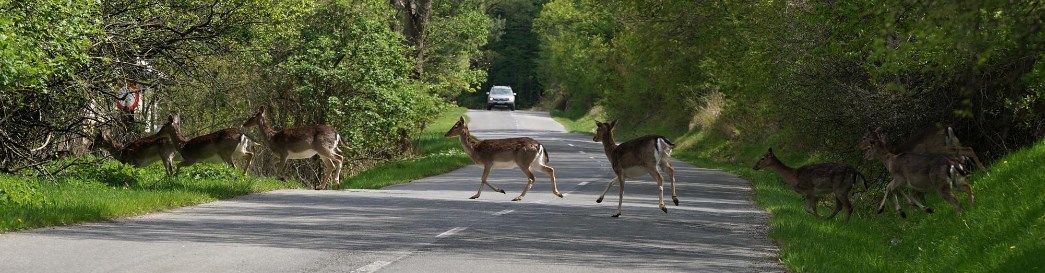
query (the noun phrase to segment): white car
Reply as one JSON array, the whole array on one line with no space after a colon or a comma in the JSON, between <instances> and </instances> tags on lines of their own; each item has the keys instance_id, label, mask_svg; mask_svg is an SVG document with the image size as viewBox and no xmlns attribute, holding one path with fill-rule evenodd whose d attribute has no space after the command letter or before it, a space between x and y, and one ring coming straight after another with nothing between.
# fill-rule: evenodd
<instances>
[{"instance_id":1,"label":"white car","mask_svg":"<svg viewBox=\"0 0 1045 273\"><path fill-rule=\"evenodd\" d=\"M510 110L515 110L515 99L516 93L514 93L511 87L505 86L493 86L488 93L488 97L486 105L486 109L490 110L494 107L506 107Z\"/></svg>"}]
</instances>

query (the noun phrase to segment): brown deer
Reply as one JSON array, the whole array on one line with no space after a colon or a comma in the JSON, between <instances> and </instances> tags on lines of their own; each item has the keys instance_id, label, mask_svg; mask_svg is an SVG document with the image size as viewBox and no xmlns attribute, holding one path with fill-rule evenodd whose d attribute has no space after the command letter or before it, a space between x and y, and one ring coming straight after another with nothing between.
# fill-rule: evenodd
<instances>
[{"instance_id":1,"label":"brown deer","mask_svg":"<svg viewBox=\"0 0 1045 273\"><path fill-rule=\"evenodd\" d=\"M169 137L177 144L179 154L181 155L182 161L177 164L178 169L192 165L197 162L218 157L234 169L236 168L233 158L238 157L245 158L246 162L242 172L245 176L252 162L254 154L246 149L253 143L247 135L243 133L237 128L230 128L224 129L204 135L189 139L182 136L180 126L180 118L174 114L174 119L171 124L172 130L168 130Z\"/></svg>"},{"instance_id":2,"label":"brown deer","mask_svg":"<svg viewBox=\"0 0 1045 273\"><path fill-rule=\"evenodd\" d=\"M948 156L939 154L905 153L896 154L888 149L880 133L881 127L873 131L869 130L859 144L859 148L865 151L865 159L869 160L877 158L883 162L893 179L886 187L885 193L878 209L878 213L882 212L888 197L893 196L896 209L902 218L907 218L899 202L899 195L903 195L910 202L929 213L934 211L907 195L900 187L906 187L916 192L936 192L955 208L959 216L961 215L961 205L951 190L956 188L967 193L969 197L969 204L972 205L974 199L972 190L970 185L964 182L960 174L961 165Z\"/></svg>"},{"instance_id":3,"label":"brown deer","mask_svg":"<svg viewBox=\"0 0 1045 273\"><path fill-rule=\"evenodd\" d=\"M508 169L519 168L526 175L528 182L521 194L511 201L518 201L522 200L534 183L536 179L532 171L537 170L544 172L550 177L553 194L560 198L564 196L558 191L553 168L547 165L549 158L544 146L534 139L526 137L480 140L473 140L465 120L462 116L457 123L446 133L444 137L459 137L463 149L471 158L475 164L484 166L480 185L476 194L469 198L474 199L479 197L485 185L495 191L505 194L504 190L496 187L486 181L490 172L493 168Z\"/></svg>"},{"instance_id":4,"label":"brown deer","mask_svg":"<svg viewBox=\"0 0 1045 273\"><path fill-rule=\"evenodd\" d=\"M950 156L955 160L961 162L962 157L967 157L973 161L977 168L983 170L987 170L978 158L973 148L962 146L961 142L954 134L952 127L929 127L920 130L910 137L907 141L898 144L890 150L894 153L906 153L908 152L944 154Z\"/></svg>"},{"instance_id":5,"label":"brown deer","mask_svg":"<svg viewBox=\"0 0 1045 273\"><path fill-rule=\"evenodd\" d=\"M593 141L603 143L604 149L616 177L608 183L606 188L595 202L601 203L605 195L614 184L619 184L619 197L617 211L612 217L620 217L624 190L624 179L649 175L656 180L659 190L659 208L667 214L667 208L664 203L663 186L664 179L660 172L663 167L671 177L672 199L676 206L679 202L676 194L674 169L671 164L671 153L674 146L666 137L655 135L648 135L633 139L618 145L613 139L612 130L617 125L617 119L609 123L596 122L597 128Z\"/></svg>"},{"instance_id":6,"label":"brown deer","mask_svg":"<svg viewBox=\"0 0 1045 273\"><path fill-rule=\"evenodd\" d=\"M817 218L822 217L816 212L817 194L830 193L834 194L836 206L830 215L825 219L832 219L842 208L846 209L845 223L849 222L853 209L849 197L849 193L858 178L863 180L865 188L868 186L867 181L861 173L849 165L838 163L823 163L806 165L796 169L787 166L778 159L773 152L772 147L768 150L753 167L754 171L767 168L779 174L790 187L796 192L802 195L806 202L805 210Z\"/></svg>"},{"instance_id":7,"label":"brown deer","mask_svg":"<svg viewBox=\"0 0 1045 273\"><path fill-rule=\"evenodd\" d=\"M318 125L298 127L276 131L271 126L264 107L259 107L257 111L244 123L243 127L257 126L261 135L262 143L271 151L279 157L277 170L282 170L289 159L308 159L318 154L322 159L324 170L320 183L313 188L318 190L326 188L330 179L336 185L340 185L340 175L345 157L338 154L339 150L339 145L342 140L341 135L328 125Z\"/></svg>"},{"instance_id":8,"label":"brown deer","mask_svg":"<svg viewBox=\"0 0 1045 273\"><path fill-rule=\"evenodd\" d=\"M167 175L170 176L174 174L172 162L176 155L177 147L175 143L168 136L173 129L174 116L168 116L168 120L159 131L154 135L142 138L125 145L112 139L104 132L99 132L96 136L90 147L91 150L100 149L104 149L118 161L126 164L130 164L136 167L143 167L157 161L162 161L164 165Z\"/></svg>"}]
</instances>

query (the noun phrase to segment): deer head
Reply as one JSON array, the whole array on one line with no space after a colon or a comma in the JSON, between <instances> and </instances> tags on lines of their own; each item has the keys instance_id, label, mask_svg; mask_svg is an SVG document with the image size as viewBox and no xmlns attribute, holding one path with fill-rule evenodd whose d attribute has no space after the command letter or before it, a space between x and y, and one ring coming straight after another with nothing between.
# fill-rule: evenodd
<instances>
[{"instance_id":1,"label":"deer head","mask_svg":"<svg viewBox=\"0 0 1045 273\"><path fill-rule=\"evenodd\" d=\"M470 134L469 130L465 121L462 116L456 124L443 136L448 137L452 137L464 135L466 136Z\"/></svg>"},{"instance_id":2,"label":"deer head","mask_svg":"<svg viewBox=\"0 0 1045 273\"><path fill-rule=\"evenodd\" d=\"M865 151L864 159L869 160L874 159L877 154L886 149L886 146L881 136L881 129L883 128L879 127L873 130L868 127L868 132L864 135L858 145L858 148Z\"/></svg>"},{"instance_id":3,"label":"deer head","mask_svg":"<svg viewBox=\"0 0 1045 273\"><path fill-rule=\"evenodd\" d=\"M249 118L245 122L242 126L244 127L259 126L266 121L268 117L267 117L264 106L260 106L256 112Z\"/></svg>"},{"instance_id":4,"label":"deer head","mask_svg":"<svg viewBox=\"0 0 1045 273\"><path fill-rule=\"evenodd\" d=\"M754 170L759 170L774 164L776 162L779 160L776 158L771 147L762 156L756 163L753 167Z\"/></svg>"},{"instance_id":5,"label":"deer head","mask_svg":"<svg viewBox=\"0 0 1045 273\"><path fill-rule=\"evenodd\" d=\"M597 128L595 136L593 138L593 142L600 142L604 139L612 139L612 130L615 126L619 120L614 120L608 123L604 123L596 121Z\"/></svg>"}]
</instances>

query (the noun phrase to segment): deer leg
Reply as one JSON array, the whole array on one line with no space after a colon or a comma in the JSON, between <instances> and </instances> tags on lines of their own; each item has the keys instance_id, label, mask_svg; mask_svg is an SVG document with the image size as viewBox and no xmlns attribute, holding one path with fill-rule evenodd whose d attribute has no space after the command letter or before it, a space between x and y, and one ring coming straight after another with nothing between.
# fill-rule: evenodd
<instances>
[{"instance_id":1,"label":"deer leg","mask_svg":"<svg viewBox=\"0 0 1045 273\"><path fill-rule=\"evenodd\" d=\"M172 152L171 154L166 156L163 158L163 162L167 175L168 176L172 176L174 175L174 171L173 162L174 155Z\"/></svg>"},{"instance_id":2,"label":"deer leg","mask_svg":"<svg viewBox=\"0 0 1045 273\"><path fill-rule=\"evenodd\" d=\"M621 210L624 191L624 182L623 175L618 175L619 190L619 194L618 207L615 214L611 217L619 217L621 214Z\"/></svg>"},{"instance_id":3,"label":"deer leg","mask_svg":"<svg viewBox=\"0 0 1045 273\"><path fill-rule=\"evenodd\" d=\"M653 177L657 182L659 193L659 208L665 213L667 213L667 209L664 202L663 191L663 184L664 180L662 176L657 169L656 166L647 166L647 170L649 171L651 177Z\"/></svg>"},{"instance_id":4,"label":"deer leg","mask_svg":"<svg viewBox=\"0 0 1045 273\"><path fill-rule=\"evenodd\" d=\"M903 218L906 218L906 215L900 203L898 194L894 192L892 195L893 197L895 208L900 216Z\"/></svg>"},{"instance_id":5,"label":"deer leg","mask_svg":"<svg viewBox=\"0 0 1045 273\"><path fill-rule=\"evenodd\" d=\"M321 162L323 163L322 170L322 174L320 178L319 184L314 188L317 190L322 190L326 188L330 184L328 184L331 178L333 171L333 163L331 159L325 157L321 157Z\"/></svg>"},{"instance_id":6,"label":"deer leg","mask_svg":"<svg viewBox=\"0 0 1045 273\"><path fill-rule=\"evenodd\" d=\"M906 192L902 192L910 204L920 209L921 209L927 213L934 213L933 209L924 205L926 203L925 198L925 193L916 191L912 194L913 196L908 195Z\"/></svg>"},{"instance_id":7,"label":"deer leg","mask_svg":"<svg viewBox=\"0 0 1045 273\"><path fill-rule=\"evenodd\" d=\"M949 190L943 190L939 192L942 197L949 203L953 206L954 206L959 217L962 215L961 206L959 202L952 192Z\"/></svg>"},{"instance_id":8,"label":"deer leg","mask_svg":"<svg viewBox=\"0 0 1045 273\"><path fill-rule=\"evenodd\" d=\"M843 201L843 203L847 211L846 214L847 212L845 219L845 223L848 223L851 216L853 212L853 207L849 198L848 193L847 193L842 197L839 199Z\"/></svg>"},{"instance_id":9,"label":"deer leg","mask_svg":"<svg viewBox=\"0 0 1045 273\"><path fill-rule=\"evenodd\" d=\"M485 165L481 179L481 183L478 190L476 194L470 197L469 199L475 199L479 197L483 188L487 185L487 178L489 174L491 167L492 166L486 165Z\"/></svg>"},{"instance_id":10,"label":"deer leg","mask_svg":"<svg viewBox=\"0 0 1045 273\"><path fill-rule=\"evenodd\" d=\"M896 180L894 179L888 183L884 192L884 195L882 200L881 201L876 213L880 214L884 211L884 207L888 199L893 192L894 187L895 189Z\"/></svg>"},{"instance_id":11,"label":"deer leg","mask_svg":"<svg viewBox=\"0 0 1045 273\"><path fill-rule=\"evenodd\" d=\"M804 198L806 202L805 210L817 218L823 218L817 213L816 208L817 197L813 194L808 194L804 196Z\"/></svg>"},{"instance_id":12,"label":"deer leg","mask_svg":"<svg viewBox=\"0 0 1045 273\"><path fill-rule=\"evenodd\" d=\"M236 169L236 167L234 161L232 160L232 156L231 154L227 154L221 153L223 154L219 154L220 158L234 169Z\"/></svg>"},{"instance_id":13,"label":"deer leg","mask_svg":"<svg viewBox=\"0 0 1045 273\"><path fill-rule=\"evenodd\" d=\"M604 190L600 195L600 196L596 201L596 203L600 203L603 201L604 197L609 190L611 189L614 184L616 184L619 176L618 177L614 177L607 185L607 186Z\"/></svg>"},{"instance_id":14,"label":"deer leg","mask_svg":"<svg viewBox=\"0 0 1045 273\"><path fill-rule=\"evenodd\" d=\"M514 201L520 201L527 193L535 182L536 178L532 172L527 168L520 168L522 171L526 176L528 180L527 184L521 194L517 197L511 200Z\"/></svg>"},{"instance_id":15,"label":"deer leg","mask_svg":"<svg viewBox=\"0 0 1045 273\"><path fill-rule=\"evenodd\" d=\"M552 187L553 194L561 198L564 196L558 191L556 181L555 175L555 172L553 168L544 164L545 163L540 163L540 161L538 161L539 163L538 168L547 174L550 178Z\"/></svg>"},{"instance_id":16,"label":"deer leg","mask_svg":"<svg viewBox=\"0 0 1045 273\"><path fill-rule=\"evenodd\" d=\"M675 183L675 175L673 167L670 162L670 159L665 159L662 164L663 168L667 171L671 182L671 192L672 200L677 207L679 203L676 192Z\"/></svg>"},{"instance_id":17,"label":"deer leg","mask_svg":"<svg viewBox=\"0 0 1045 273\"><path fill-rule=\"evenodd\" d=\"M968 204L970 208L973 206L974 202L974 195L970 184L962 182L964 183L962 183L958 185L958 189L967 193L969 202L968 203Z\"/></svg>"},{"instance_id":18,"label":"deer leg","mask_svg":"<svg viewBox=\"0 0 1045 273\"><path fill-rule=\"evenodd\" d=\"M840 212L844 205L843 201L842 200L842 196L835 194L835 201L836 205L832 212L829 216L826 217L826 219L833 219L833 217L835 217L838 212Z\"/></svg>"},{"instance_id":19,"label":"deer leg","mask_svg":"<svg viewBox=\"0 0 1045 273\"><path fill-rule=\"evenodd\" d=\"M243 159L244 157L246 161L246 163L243 170L243 174L245 177L248 173L249 167L251 166L253 158L254 158L254 154L250 152L247 152L242 155Z\"/></svg>"}]
</instances>

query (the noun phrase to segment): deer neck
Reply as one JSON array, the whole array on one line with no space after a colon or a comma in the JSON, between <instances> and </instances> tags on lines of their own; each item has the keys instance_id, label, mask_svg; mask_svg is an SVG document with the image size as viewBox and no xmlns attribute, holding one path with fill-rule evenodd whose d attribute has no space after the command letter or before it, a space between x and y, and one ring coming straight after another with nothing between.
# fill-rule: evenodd
<instances>
[{"instance_id":1,"label":"deer neck","mask_svg":"<svg viewBox=\"0 0 1045 273\"><path fill-rule=\"evenodd\" d=\"M797 184L798 178L796 169L790 167L786 165L774 157L771 162L767 167L768 168L784 178L785 182L792 186Z\"/></svg>"},{"instance_id":2,"label":"deer neck","mask_svg":"<svg viewBox=\"0 0 1045 273\"><path fill-rule=\"evenodd\" d=\"M474 161L479 162L477 156L474 145L471 140L470 132L464 130L459 136L460 141L462 146L464 150Z\"/></svg>"},{"instance_id":3,"label":"deer neck","mask_svg":"<svg viewBox=\"0 0 1045 273\"><path fill-rule=\"evenodd\" d=\"M609 160L613 160L613 153L614 149L618 146L614 140L612 136L612 134L606 134L606 136L602 138L602 143L604 147L604 150Z\"/></svg>"},{"instance_id":4,"label":"deer neck","mask_svg":"<svg viewBox=\"0 0 1045 273\"><path fill-rule=\"evenodd\" d=\"M176 143L179 149L185 145L188 141L188 139L184 137L181 133L179 128L179 130L175 130L171 135L171 139Z\"/></svg>"},{"instance_id":5,"label":"deer neck","mask_svg":"<svg viewBox=\"0 0 1045 273\"><path fill-rule=\"evenodd\" d=\"M267 118L261 118L258 123L259 132L263 135L262 139L269 148L273 147L272 142L272 138L276 135L276 131L271 127Z\"/></svg>"}]
</instances>

